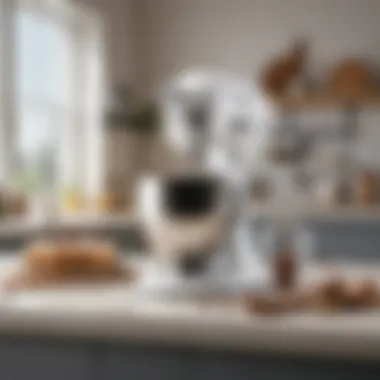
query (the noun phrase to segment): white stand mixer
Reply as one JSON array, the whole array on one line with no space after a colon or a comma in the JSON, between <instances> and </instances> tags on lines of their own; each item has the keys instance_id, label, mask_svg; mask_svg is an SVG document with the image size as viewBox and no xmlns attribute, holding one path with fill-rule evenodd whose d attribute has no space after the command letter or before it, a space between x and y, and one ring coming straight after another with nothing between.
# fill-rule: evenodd
<instances>
[{"instance_id":1,"label":"white stand mixer","mask_svg":"<svg viewBox=\"0 0 380 380\"><path fill-rule=\"evenodd\" d=\"M164 126L163 126L164 138L180 159L172 175L207 176L217 177L223 190L219 202L222 207L223 228L220 234L216 250L210 259L206 269L194 276L186 276L177 271L175 258L182 257L178 254L168 255L172 259L160 260L165 255L152 253L154 258L151 269L146 271L142 281L148 289L182 294L187 293L230 292L267 287L269 279L267 261L259 251L252 236L252 209L249 198L249 184L264 155L271 128L273 113L265 99L245 81L235 76L217 72L189 71L178 76L165 88L163 96ZM159 207L159 189L152 185L141 188L142 214L148 234L161 234L160 228L166 223L163 212ZM171 230L168 235L175 236L175 230ZM161 240L169 240L167 236Z\"/></svg>"}]
</instances>

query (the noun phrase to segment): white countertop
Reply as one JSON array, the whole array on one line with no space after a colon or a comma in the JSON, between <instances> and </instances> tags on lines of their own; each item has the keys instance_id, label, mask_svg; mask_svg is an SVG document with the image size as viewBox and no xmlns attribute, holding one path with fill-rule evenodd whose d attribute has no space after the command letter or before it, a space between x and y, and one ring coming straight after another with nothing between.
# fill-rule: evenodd
<instances>
[{"instance_id":1,"label":"white countertop","mask_svg":"<svg viewBox=\"0 0 380 380\"><path fill-rule=\"evenodd\" d=\"M0 333L93 339L99 339L107 341L133 341L187 346L285 352L290 353L380 359L380 311L337 315L299 314L271 317L250 316L238 302L207 304L188 300L174 301L144 297L129 286L120 284L94 287L64 288L46 291L37 291L12 294L0 293ZM375 275L380 272L380 268L355 269L346 267L345 271L361 276ZM3 258L0 262L0 273L4 274L16 265L17 260L10 258ZM314 271L319 276L323 271Z\"/></svg>"}]
</instances>

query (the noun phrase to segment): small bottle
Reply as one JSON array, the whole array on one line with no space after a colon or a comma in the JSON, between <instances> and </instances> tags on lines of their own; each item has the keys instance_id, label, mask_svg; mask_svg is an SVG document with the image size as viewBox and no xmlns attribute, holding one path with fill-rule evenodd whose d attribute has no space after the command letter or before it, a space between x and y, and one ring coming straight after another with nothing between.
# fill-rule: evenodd
<instances>
[{"instance_id":1,"label":"small bottle","mask_svg":"<svg viewBox=\"0 0 380 380\"><path fill-rule=\"evenodd\" d=\"M295 256L289 251L285 250L277 253L275 258L274 267L276 287L282 290L287 290L294 287L296 280L296 263Z\"/></svg>"},{"instance_id":2,"label":"small bottle","mask_svg":"<svg viewBox=\"0 0 380 380\"><path fill-rule=\"evenodd\" d=\"M369 170L362 169L358 174L356 179L355 188L355 194L357 203L361 205L370 205L376 203L377 193L377 179L375 174Z\"/></svg>"},{"instance_id":3,"label":"small bottle","mask_svg":"<svg viewBox=\"0 0 380 380\"><path fill-rule=\"evenodd\" d=\"M297 266L297 256L292 247L290 240L290 235L282 233L277 242L277 245L274 253L273 264L273 272L274 282L277 289L284 290L288 290L292 288L296 285L297 279L298 270Z\"/></svg>"}]
</instances>

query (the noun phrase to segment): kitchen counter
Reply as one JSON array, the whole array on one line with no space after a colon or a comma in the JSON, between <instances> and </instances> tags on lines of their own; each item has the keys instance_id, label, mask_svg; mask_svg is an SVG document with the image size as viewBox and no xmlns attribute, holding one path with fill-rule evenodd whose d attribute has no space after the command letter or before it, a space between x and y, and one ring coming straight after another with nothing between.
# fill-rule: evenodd
<instances>
[{"instance_id":1,"label":"kitchen counter","mask_svg":"<svg viewBox=\"0 0 380 380\"><path fill-rule=\"evenodd\" d=\"M59 337L125 343L134 342L198 348L238 350L297 354L376 359L380 359L380 311L375 311L352 314L329 315L305 313L267 317L249 315L242 307L239 300L231 301L208 301L155 299L131 286L120 285L57 288L43 291L33 291L11 294L2 291L0 298L0 333L17 335ZM380 273L380 268L355 268L346 266L340 270L354 276L373 278ZM3 277L18 265L18 258L3 257L0 262L0 273ZM309 282L328 274L327 268L312 268L305 275Z\"/></svg>"},{"instance_id":2,"label":"kitchen counter","mask_svg":"<svg viewBox=\"0 0 380 380\"><path fill-rule=\"evenodd\" d=\"M45 218L13 218L5 219L0 222L0 237L18 236L42 231L57 230L71 228L82 228L86 229L99 228L124 228L126 229L138 226L140 222L139 218L134 213L116 214L100 214L92 213L94 214L63 215L59 217Z\"/></svg>"},{"instance_id":3,"label":"kitchen counter","mask_svg":"<svg viewBox=\"0 0 380 380\"><path fill-rule=\"evenodd\" d=\"M143 251L145 243L141 231L141 222L139 218L132 213L115 215L99 214L68 215L57 218L27 218L3 219L0 223L0 257L3 251L16 251L22 249L30 240L43 236L49 236L62 233L66 234L75 233L73 234L81 233L85 235L106 237L114 241L118 246L131 248L136 251Z\"/></svg>"}]
</instances>

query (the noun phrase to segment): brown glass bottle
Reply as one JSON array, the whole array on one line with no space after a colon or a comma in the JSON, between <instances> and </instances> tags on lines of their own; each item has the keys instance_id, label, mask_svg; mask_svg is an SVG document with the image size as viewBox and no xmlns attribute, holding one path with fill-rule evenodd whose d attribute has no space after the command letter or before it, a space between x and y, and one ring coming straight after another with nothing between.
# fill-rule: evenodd
<instances>
[{"instance_id":1,"label":"brown glass bottle","mask_svg":"<svg viewBox=\"0 0 380 380\"><path fill-rule=\"evenodd\" d=\"M356 201L361 205L370 205L375 203L377 199L377 179L375 174L368 170L363 170L358 173L356 180L355 189Z\"/></svg>"},{"instance_id":2,"label":"brown glass bottle","mask_svg":"<svg viewBox=\"0 0 380 380\"><path fill-rule=\"evenodd\" d=\"M276 288L283 290L288 290L292 288L296 285L297 275L297 263L296 256L292 250L284 247L280 248L275 254L273 264L273 273L274 281Z\"/></svg>"}]
</instances>

